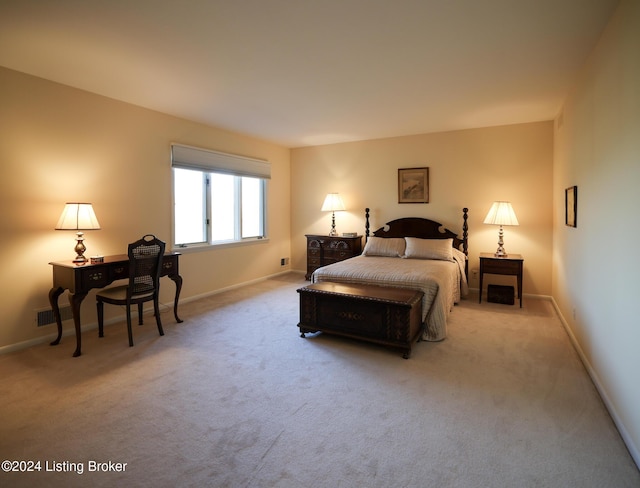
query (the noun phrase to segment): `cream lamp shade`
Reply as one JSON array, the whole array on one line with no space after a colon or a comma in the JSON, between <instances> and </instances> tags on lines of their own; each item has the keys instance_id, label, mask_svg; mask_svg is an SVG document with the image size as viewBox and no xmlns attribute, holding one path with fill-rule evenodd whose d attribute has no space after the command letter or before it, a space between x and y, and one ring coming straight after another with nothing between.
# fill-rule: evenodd
<instances>
[{"instance_id":1,"label":"cream lamp shade","mask_svg":"<svg viewBox=\"0 0 640 488\"><path fill-rule=\"evenodd\" d=\"M65 204L65 207L61 215L55 228L57 230L73 230L77 232L75 250L76 256L73 262L78 263L84 263L88 260L84 255L86 248L84 244L83 230L99 230L100 226L91 203L86 203L70 202Z\"/></svg>"},{"instance_id":2,"label":"cream lamp shade","mask_svg":"<svg viewBox=\"0 0 640 488\"><path fill-rule=\"evenodd\" d=\"M508 256L504 248L503 233L503 226L508 225L515 226L520 225L510 202L502 201L495 201L492 205L484 221L484 224L499 225L499 234L498 247L495 256L498 257L506 257Z\"/></svg>"},{"instance_id":3,"label":"cream lamp shade","mask_svg":"<svg viewBox=\"0 0 640 488\"><path fill-rule=\"evenodd\" d=\"M345 210L344 202L338 193L328 193L324 201L322 206L321 211L332 211L332 224L329 236L337 236L337 232L335 226L335 211L341 211Z\"/></svg>"}]
</instances>

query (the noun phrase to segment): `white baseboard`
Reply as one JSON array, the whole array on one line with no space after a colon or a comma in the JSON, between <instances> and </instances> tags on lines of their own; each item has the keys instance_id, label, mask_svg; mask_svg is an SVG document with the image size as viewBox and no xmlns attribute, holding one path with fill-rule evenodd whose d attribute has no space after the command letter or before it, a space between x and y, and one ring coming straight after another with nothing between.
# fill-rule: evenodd
<instances>
[{"instance_id":1,"label":"white baseboard","mask_svg":"<svg viewBox=\"0 0 640 488\"><path fill-rule=\"evenodd\" d=\"M550 297L551 301L562 324L570 339L574 348L578 354L590 377L602 399L618 430L631 456L640 470L640 451L629 434L606 390L596 371L593 368L570 327L562 314L558 305L554 298Z\"/></svg>"},{"instance_id":2,"label":"white baseboard","mask_svg":"<svg viewBox=\"0 0 640 488\"><path fill-rule=\"evenodd\" d=\"M207 292L180 300L180 304L187 303L203 298L212 296L228 291L244 287L245 286L257 283L283 275L288 274L292 272L296 272L298 271L285 270L280 272L269 275L252 280L243 282Z\"/></svg>"},{"instance_id":3,"label":"white baseboard","mask_svg":"<svg viewBox=\"0 0 640 488\"><path fill-rule=\"evenodd\" d=\"M523 299L527 298L547 300L549 301L553 300L553 297L548 295L544 295L534 294L523 293ZM469 287L469 292L471 292L477 294L479 293L479 288Z\"/></svg>"}]
</instances>

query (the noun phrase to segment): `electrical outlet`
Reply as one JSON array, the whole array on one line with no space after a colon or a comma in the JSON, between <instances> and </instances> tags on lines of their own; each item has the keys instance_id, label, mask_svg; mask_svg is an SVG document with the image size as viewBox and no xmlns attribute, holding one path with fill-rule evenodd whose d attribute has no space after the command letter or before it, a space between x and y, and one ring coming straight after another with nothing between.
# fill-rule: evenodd
<instances>
[{"instance_id":1,"label":"electrical outlet","mask_svg":"<svg viewBox=\"0 0 640 488\"><path fill-rule=\"evenodd\" d=\"M281 258L280 263L281 266L285 266L289 264L289 258L287 257L283 258Z\"/></svg>"}]
</instances>

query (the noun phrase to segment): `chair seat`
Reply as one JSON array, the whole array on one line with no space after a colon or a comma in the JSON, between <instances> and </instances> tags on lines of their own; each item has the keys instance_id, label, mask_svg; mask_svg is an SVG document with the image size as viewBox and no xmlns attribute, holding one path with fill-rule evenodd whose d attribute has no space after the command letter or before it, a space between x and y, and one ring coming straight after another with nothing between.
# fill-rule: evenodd
<instances>
[{"instance_id":1,"label":"chair seat","mask_svg":"<svg viewBox=\"0 0 640 488\"><path fill-rule=\"evenodd\" d=\"M119 302L126 303L126 300L128 285L122 285L101 290L96 296L97 299L110 303ZM132 294L131 300L133 304L139 299L147 299L153 296L154 289L149 290L145 290Z\"/></svg>"}]
</instances>

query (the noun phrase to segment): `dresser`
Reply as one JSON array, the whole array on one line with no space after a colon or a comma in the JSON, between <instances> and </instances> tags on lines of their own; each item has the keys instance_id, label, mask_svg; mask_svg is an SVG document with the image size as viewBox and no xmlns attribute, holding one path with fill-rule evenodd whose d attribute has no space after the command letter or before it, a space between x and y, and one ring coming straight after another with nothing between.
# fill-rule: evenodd
<instances>
[{"instance_id":1,"label":"dresser","mask_svg":"<svg viewBox=\"0 0 640 488\"><path fill-rule=\"evenodd\" d=\"M307 272L305 276L307 280L311 280L311 274L318 268L356 256L362 253L362 236L349 237L320 235L306 235L307 243Z\"/></svg>"}]
</instances>

